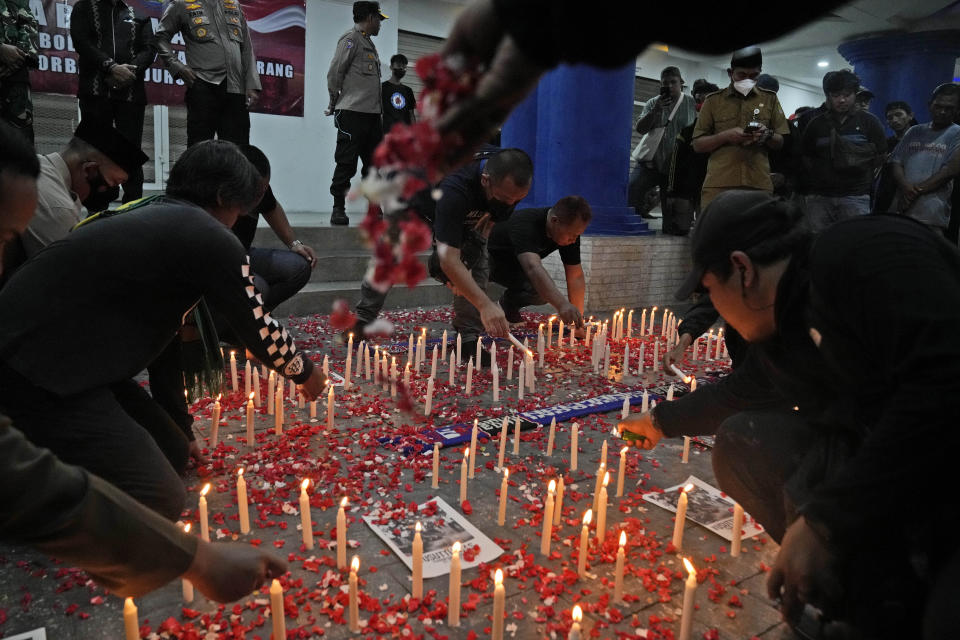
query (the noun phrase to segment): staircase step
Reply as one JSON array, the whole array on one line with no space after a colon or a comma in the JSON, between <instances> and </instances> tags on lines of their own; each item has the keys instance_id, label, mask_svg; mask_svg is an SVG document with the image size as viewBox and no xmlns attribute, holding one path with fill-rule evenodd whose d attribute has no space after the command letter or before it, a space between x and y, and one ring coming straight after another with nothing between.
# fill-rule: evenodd
<instances>
[{"instance_id":1,"label":"staircase step","mask_svg":"<svg viewBox=\"0 0 960 640\"><path fill-rule=\"evenodd\" d=\"M368 250L332 250L330 251L318 252L317 263L311 274L310 282L323 282L361 280L365 275L369 265L371 254ZM419 261L426 266L430 255L430 251L418 254Z\"/></svg>"},{"instance_id":2,"label":"staircase step","mask_svg":"<svg viewBox=\"0 0 960 640\"><path fill-rule=\"evenodd\" d=\"M310 282L299 292L276 309L274 315L279 318L291 315L297 316L329 313L335 300L343 298L353 307L359 299L361 281L357 279L348 281ZM401 285L393 288L387 297L384 309L390 309L447 305L452 302L452 295L445 285L430 279L426 279L413 289Z\"/></svg>"},{"instance_id":3,"label":"staircase step","mask_svg":"<svg viewBox=\"0 0 960 640\"><path fill-rule=\"evenodd\" d=\"M337 250L369 251L362 231L357 227L318 227L294 226L295 237L312 248L319 254ZM286 248L270 227L264 226L259 226L254 239L253 246L268 248Z\"/></svg>"}]
</instances>

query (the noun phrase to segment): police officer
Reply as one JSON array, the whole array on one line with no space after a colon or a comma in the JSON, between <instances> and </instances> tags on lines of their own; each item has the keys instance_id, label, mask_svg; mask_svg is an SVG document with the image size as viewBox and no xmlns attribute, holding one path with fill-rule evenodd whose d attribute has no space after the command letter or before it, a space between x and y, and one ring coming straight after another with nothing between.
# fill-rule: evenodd
<instances>
[{"instance_id":1,"label":"police officer","mask_svg":"<svg viewBox=\"0 0 960 640\"><path fill-rule=\"evenodd\" d=\"M33 107L30 87L29 68L36 68L38 63L37 33L37 22L30 8L30 0L0 0L0 120L4 120L22 132L32 144L34 139L33 122Z\"/></svg>"},{"instance_id":2,"label":"police officer","mask_svg":"<svg viewBox=\"0 0 960 640\"><path fill-rule=\"evenodd\" d=\"M334 122L338 132L335 159L336 164L330 189L334 201L331 219L332 225L346 225L350 223L345 211L345 197L355 173L358 157L362 163L362 172L364 176L370 166L373 152L382 138L381 101L381 72L379 56L371 38L379 34L381 22L389 17L380 11L379 2L359 1L353 4L354 27L340 37L327 76L330 103L324 114L334 116Z\"/></svg>"},{"instance_id":3,"label":"police officer","mask_svg":"<svg viewBox=\"0 0 960 640\"><path fill-rule=\"evenodd\" d=\"M216 137L239 144L248 144L250 123L248 109L257 100L261 87L249 31L238 0L172 0L164 12L156 32L156 45L159 55L171 71L186 83L187 128L188 146ZM183 35L186 46L186 64L181 63L171 47L171 38L179 32Z\"/></svg>"},{"instance_id":4,"label":"police officer","mask_svg":"<svg viewBox=\"0 0 960 640\"><path fill-rule=\"evenodd\" d=\"M702 105L694 131L692 147L696 152L710 154L701 196L701 209L705 208L721 192L732 189L756 189L773 192L768 155L768 149L779 149L783 147L785 135L789 133L789 127L775 92L756 86L762 67L762 53L759 47L751 46L737 51L733 54L728 72L731 82L727 88L708 96Z\"/></svg>"}]
</instances>

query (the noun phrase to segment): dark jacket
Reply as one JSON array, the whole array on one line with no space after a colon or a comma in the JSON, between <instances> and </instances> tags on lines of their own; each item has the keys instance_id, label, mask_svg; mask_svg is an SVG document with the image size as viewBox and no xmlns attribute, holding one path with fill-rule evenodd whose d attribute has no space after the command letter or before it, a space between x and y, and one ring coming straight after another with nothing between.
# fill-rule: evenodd
<instances>
[{"instance_id":1,"label":"dark jacket","mask_svg":"<svg viewBox=\"0 0 960 640\"><path fill-rule=\"evenodd\" d=\"M153 34L150 20L137 15L133 9L120 0L77 0L71 15L71 36L79 58L78 97L107 97L111 99L138 104L147 104L144 79L146 70L154 61L156 53L152 46ZM136 66L137 79L129 86L119 89L110 88L110 70L114 64L131 64Z\"/></svg>"},{"instance_id":2,"label":"dark jacket","mask_svg":"<svg viewBox=\"0 0 960 640\"><path fill-rule=\"evenodd\" d=\"M960 253L939 235L907 218L877 215L840 222L823 232L809 250L795 254L779 285L776 300L776 333L771 339L751 345L743 365L722 380L655 409L655 419L667 436L714 433L724 419L743 410L798 407L805 420L825 433L837 433L859 444L838 475L816 486L798 510L821 525L836 545L856 545L869 530L871 536L905 535L905 528L928 522L927 517L956 519L955 499L946 497L942 506L936 487L949 486L960 414ZM811 338L810 329L814 327L822 338L818 349Z\"/></svg>"}]
</instances>

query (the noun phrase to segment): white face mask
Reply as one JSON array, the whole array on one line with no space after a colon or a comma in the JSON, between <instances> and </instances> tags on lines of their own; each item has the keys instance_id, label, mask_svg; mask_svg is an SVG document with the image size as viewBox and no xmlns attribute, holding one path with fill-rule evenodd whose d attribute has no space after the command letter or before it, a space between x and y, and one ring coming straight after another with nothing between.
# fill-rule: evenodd
<instances>
[{"instance_id":1,"label":"white face mask","mask_svg":"<svg viewBox=\"0 0 960 640\"><path fill-rule=\"evenodd\" d=\"M745 80L735 81L733 84L735 90L745 96L755 87L756 81L752 79L743 79Z\"/></svg>"}]
</instances>

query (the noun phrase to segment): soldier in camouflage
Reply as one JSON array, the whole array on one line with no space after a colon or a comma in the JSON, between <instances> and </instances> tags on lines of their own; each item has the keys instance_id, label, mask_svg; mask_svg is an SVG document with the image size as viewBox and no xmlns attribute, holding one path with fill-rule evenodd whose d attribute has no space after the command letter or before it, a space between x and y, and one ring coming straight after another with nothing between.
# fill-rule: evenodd
<instances>
[{"instance_id":1,"label":"soldier in camouflage","mask_svg":"<svg viewBox=\"0 0 960 640\"><path fill-rule=\"evenodd\" d=\"M38 67L38 25L29 5L29 0L0 0L0 118L22 131L32 144L34 138L33 125L33 107L30 86L29 69Z\"/></svg>"}]
</instances>

